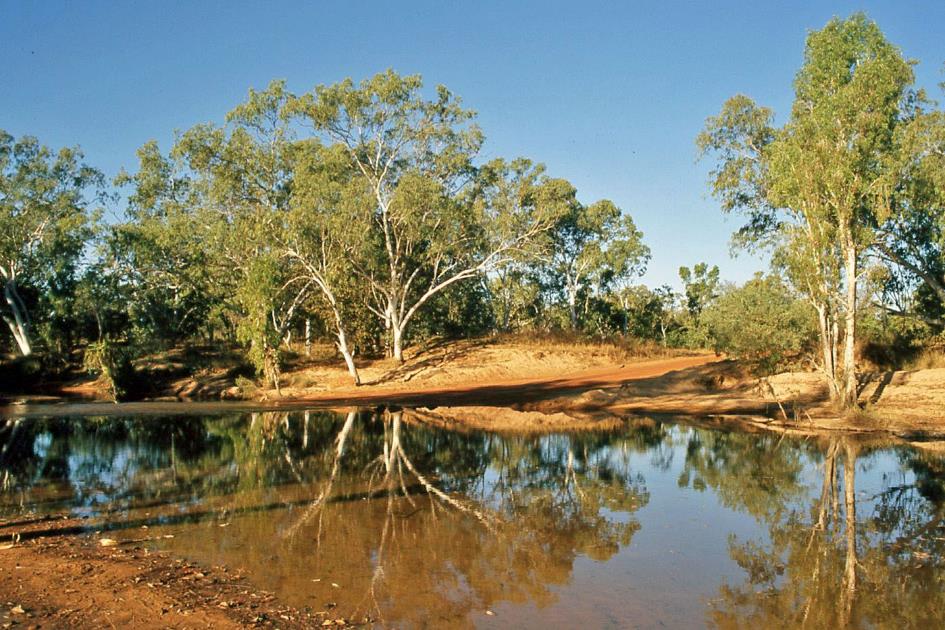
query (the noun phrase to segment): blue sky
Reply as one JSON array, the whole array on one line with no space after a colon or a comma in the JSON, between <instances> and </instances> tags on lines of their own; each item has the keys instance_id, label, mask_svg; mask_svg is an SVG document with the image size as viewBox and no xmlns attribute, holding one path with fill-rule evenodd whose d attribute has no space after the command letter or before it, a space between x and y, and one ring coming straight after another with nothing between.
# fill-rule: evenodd
<instances>
[{"instance_id":1,"label":"blue sky","mask_svg":"<svg viewBox=\"0 0 945 630\"><path fill-rule=\"evenodd\" d=\"M864 10L909 57L918 59L917 82L937 95L945 53L945 2L652 2L648 3L458 2L69 2L0 2L0 127L17 136L30 133L51 146L81 145L89 161L112 176L122 167L135 168L134 150L152 137L168 149L174 133L200 122L221 122L224 114L244 98L249 87L263 88L273 78L286 78L290 89L299 93L349 76L357 80L390 67L402 73L421 73L428 85L445 84L477 112L487 139L484 158L526 156L546 164L550 173L573 181L583 202L608 197L634 217L653 253L646 284L677 283L676 268L703 260L720 266L725 279L742 281L766 264L746 255L730 259L728 242L739 218L724 218L706 191L707 164L697 164L693 138L727 97L742 91L784 115L792 99L791 80L801 62L806 31L822 27L832 16Z\"/></svg>"}]
</instances>

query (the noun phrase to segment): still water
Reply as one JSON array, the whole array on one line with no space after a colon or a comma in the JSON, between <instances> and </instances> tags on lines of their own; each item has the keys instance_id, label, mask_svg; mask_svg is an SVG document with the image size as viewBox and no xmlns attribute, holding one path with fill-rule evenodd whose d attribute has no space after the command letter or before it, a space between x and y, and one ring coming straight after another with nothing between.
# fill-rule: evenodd
<instances>
[{"instance_id":1,"label":"still water","mask_svg":"<svg viewBox=\"0 0 945 630\"><path fill-rule=\"evenodd\" d=\"M208 565L243 570L254 587L271 591L289 605L372 619L387 627L838 627L945 627L945 456L933 449L845 437L802 438L710 428L685 420L627 419L602 430L540 435L513 435L434 428L417 411L366 410L343 413L323 411L246 413L213 416L38 418L0 421L0 512L6 517L65 512L88 517L89 531L98 530Z\"/></svg>"}]
</instances>

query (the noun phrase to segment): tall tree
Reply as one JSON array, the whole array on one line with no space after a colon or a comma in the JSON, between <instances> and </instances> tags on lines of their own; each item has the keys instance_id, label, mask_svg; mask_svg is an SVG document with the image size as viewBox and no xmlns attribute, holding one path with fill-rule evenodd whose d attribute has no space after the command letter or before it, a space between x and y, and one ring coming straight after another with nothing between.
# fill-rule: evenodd
<instances>
[{"instance_id":1,"label":"tall tree","mask_svg":"<svg viewBox=\"0 0 945 630\"><path fill-rule=\"evenodd\" d=\"M190 171L196 199L192 211L196 214L215 275L229 285L230 305L237 318L237 335L248 345L250 356L259 371L277 388L279 371L278 343L292 317L312 287L307 277L292 273L279 263L281 256L278 237L284 228L289 205L295 150L294 131L285 107L290 97L282 81L273 81L264 91L250 90L248 100L227 113L225 126L199 125L184 133L173 148L172 156L183 161Z\"/></svg>"},{"instance_id":2,"label":"tall tree","mask_svg":"<svg viewBox=\"0 0 945 630\"><path fill-rule=\"evenodd\" d=\"M323 147L317 143L309 143L304 147L300 147L295 167L292 196L286 229L281 237L284 254L316 287L334 328L337 346L356 385L361 383L354 359L350 339L353 309L364 308L359 305L369 290L354 272L349 261L369 245L370 225L358 224L363 218L359 210L370 204L370 192L359 172L352 169L345 150L341 146Z\"/></svg>"},{"instance_id":3,"label":"tall tree","mask_svg":"<svg viewBox=\"0 0 945 630\"><path fill-rule=\"evenodd\" d=\"M214 291L215 283L221 280L213 275L202 222L194 211L199 202L192 181L177 163L162 154L156 142L150 141L138 149L139 169L133 174L122 172L115 180L116 185L128 187L126 220L111 226L102 257L105 268L114 275L126 293L126 309L133 327L149 338L172 343L195 333L209 324L210 313L221 304L222 291Z\"/></svg>"},{"instance_id":4,"label":"tall tree","mask_svg":"<svg viewBox=\"0 0 945 630\"><path fill-rule=\"evenodd\" d=\"M402 76L388 70L356 85L349 79L330 86L321 86L294 101L294 107L317 132L346 149L353 167L363 175L374 199L356 225L371 225L377 246L352 260L352 267L371 287L374 302L368 306L382 321L389 334L390 353L402 362L405 331L418 312L434 297L456 283L476 277L512 259L512 253L549 228L554 218L539 212L520 220L509 220L499 208L471 203L463 193L474 173L472 161L482 143L482 132L472 123L473 115L444 86L438 86L434 100L425 99L420 76Z\"/></svg>"},{"instance_id":5,"label":"tall tree","mask_svg":"<svg viewBox=\"0 0 945 630\"><path fill-rule=\"evenodd\" d=\"M877 244L878 253L905 277L907 287L917 289L913 305L886 308L899 315L915 316L940 329L945 327L945 110L928 110L929 104L917 98L916 106L909 112L905 122L896 127L895 149L887 175L891 213L879 226Z\"/></svg>"},{"instance_id":6,"label":"tall tree","mask_svg":"<svg viewBox=\"0 0 945 630\"><path fill-rule=\"evenodd\" d=\"M687 310L692 318L698 319L703 311L718 295L720 284L720 272L717 266L709 267L707 263L701 262L696 264L691 268L684 266L680 267L678 273L683 283Z\"/></svg>"},{"instance_id":7,"label":"tall tree","mask_svg":"<svg viewBox=\"0 0 945 630\"><path fill-rule=\"evenodd\" d=\"M789 121L779 129L772 126L772 113L740 95L728 100L719 116L710 118L697 141L703 153L717 153L720 165L712 172L712 188L725 211L744 210L750 221L739 233L739 242L776 245L779 261L787 268L794 283L804 292L819 314L822 366L830 384L832 397L846 408L857 404L856 359L855 355L859 281L864 254L875 240L874 226L888 215L885 173L894 146L893 137L913 80L911 65L872 22L859 13L845 20L833 19L823 29L808 35L804 62L795 79L795 99Z\"/></svg>"},{"instance_id":8,"label":"tall tree","mask_svg":"<svg viewBox=\"0 0 945 630\"><path fill-rule=\"evenodd\" d=\"M573 187L562 181L558 186L571 188L568 195L558 192L561 197L570 196L567 210L556 224L552 234L553 242L550 254L546 261L552 284L560 288L566 302L572 330L580 326L578 304L582 293L586 299L594 288L601 291L613 284L621 285L644 272L650 254L648 247L642 243L643 234L636 227L631 216L624 213L609 200L602 200L586 206L577 201Z\"/></svg>"},{"instance_id":9,"label":"tall tree","mask_svg":"<svg viewBox=\"0 0 945 630\"><path fill-rule=\"evenodd\" d=\"M54 276L63 272L74 273L76 264L91 233L91 225L95 218L94 201L99 200L104 178L100 172L83 163L83 154L77 148L63 148L55 154L32 137L26 136L17 140L0 129L0 279L3 283L4 306L0 312L11 333L20 353L26 357L33 352L31 340L31 314L19 290L26 284L38 292L47 291Z\"/></svg>"},{"instance_id":10,"label":"tall tree","mask_svg":"<svg viewBox=\"0 0 945 630\"><path fill-rule=\"evenodd\" d=\"M543 209L547 215L564 215L572 202L573 189L562 180L552 179L545 175L545 167L525 158L520 158L510 161L499 159L493 160L479 168L472 193L476 203L493 208L497 216L505 217L510 221L526 219ZM499 327L504 331L509 331L513 317L538 299L537 283L529 281L534 264L549 252L552 242L548 232L537 236L510 255L507 264L498 267L490 274L489 283ZM520 229L528 226L510 226L506 229Z\"/></svg>"}]
</instances>

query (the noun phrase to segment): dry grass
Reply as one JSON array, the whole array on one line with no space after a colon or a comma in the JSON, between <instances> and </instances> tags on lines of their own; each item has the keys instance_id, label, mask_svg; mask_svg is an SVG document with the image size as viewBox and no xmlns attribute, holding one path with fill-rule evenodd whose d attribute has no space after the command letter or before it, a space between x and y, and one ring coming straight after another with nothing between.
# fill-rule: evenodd
<instances>
[{"instance_id":1,"label":"dry grass","mask_svg":"<svg viewBox=\"0 0 945 630\"><path fill-rule=\"evenodd\" d=\"M914 370L928 369L945 368L945 349L933 347L922 350L915 358L908 363L907 369Z\"/></svg>"},{"instance_id":2,"label":"dry grass","mask_svg":"<svg viewBox=\"0 0 945 630\"><path fill-rule=\"evenodd\" d=\"M581 351L604 355L615 362L643 358L660 358L687 355L687 351L665 347L655 341L642 339L617 337L604 339L589 338L580 334L562 331L552 332L511 333L495 335L495 344L525 347L554 352L566 352Z\"/></svg>"}]
</instances>

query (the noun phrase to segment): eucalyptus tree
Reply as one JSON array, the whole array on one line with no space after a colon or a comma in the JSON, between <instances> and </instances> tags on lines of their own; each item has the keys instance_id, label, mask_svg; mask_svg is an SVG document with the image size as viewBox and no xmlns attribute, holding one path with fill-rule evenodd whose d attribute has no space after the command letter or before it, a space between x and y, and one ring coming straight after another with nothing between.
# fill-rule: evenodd
<instances>
[{"instance_id":1,"label":"eucalyptus tree","mask_svg":"<svg viewBox=\"0 0 945 630\"><path fill-rule=\"evenodd\" d=\"M642 285L635 285L621 290L615 294L624 313L623 332L638 338L658 340L665 346L668 342L667 336L675 320L675 306L678 296L668 284L652 289Z\"/></svg>"},{"instance_id":2,"label":"eucalyptus tree","mask_svg":"<svg viewBox=\"0 0 945 630\"><path fill-rule=\"evenodd\" d=\"M680 297L682 301L680 315L683 336L679 341L688 347L707 347L710 343L708 331L702 320L702 312L717 299L721 286L719 270L717 266L710 267L706 262L700 262L691 267L681 266L677 271L684 288L683 293Z\"/></svg>"},{"instance_id":3,"label":"eucalyptus tree","mask_svg":"<svg viewBox=\"0 0 945 630\"><path fill-rule=\"evenodd\" d=\"M636 227L631 216L623 212L609 200L602 200L586 206L577 201L575 188L563 180L558 183L558 196L570 198L566 212L561 215L552 232L552 245L546 261L546 272L550 277L550 283L562 291L567 305L572 329L579 328L578 299L583 293L586 299L593 289L604 290L610 285L624 285L644 272L650 254L649 249L642 241L643 234Z\"/></svg>"},{"instance_id":4,"label":"eucalyptus tree","mask_svg":"<svg viewBox=\"0 0 945 630\"><path fill-rule=\"evenodd\" d=\"M150 140L137 151L139 168L133 175L122 171L114 182L117 186L129 188L125 221L112 226L106 239L102 259L104 270L113 275L126 295L126 309L130 320L139 333L154 339L173 342L194 334L206 326L212 331L211 313L219 309L225 291L217 286L221 280L212 273L210 254L204 244L203 224L194 208L200 203L192 181L179 162L163 155L156 142Z\"/></svg>"},{"instance_id":5,"label":"eucalyptus tree","mask_svg":"<svg viewBox=\"0 0 945 630\"><path fill-rule=\"evenodd\" d=\"M0 129L0 279L3 283L4 306L0 308L0 315L8 327L20 354L27 356L33 352L31 337L31 313L20 291L25 285L37 292L48 291L58 276L75 274L79 259L92 231L97 212L92 206L101 196L103 177L99 171L83 163L83 154L76 148L64 148L55 153L28 135L17 140Z\"/></svg>"},{"instance_id":6,"label":"eucalyptus tree","mask_svg":"<svg viewBox=\"0 0 945 630\"><path fill-rule=\"evenodd\" d=\"M311 283L307 277L293 273L282 264L278 236L285 228L285 217L288 211L296 148L294 131L285 107L290 98L283 81L273 81L265 91L250 90L248 100L226 114L226 125L200 124L183 133L172 151L172 157L181 160L190 172L196 202L191 210L200 229L215 277L219 278L231 309L237 318L237 337L248 344L250 358L261 374L278 388L279 367L278 348L285 327L310 291Z\"/></svg>"},{"instance_id":7,"label":"eucalyptus tree","mask_svg":"<svg viewBox=\"0 0 945 630\"><path fill-rule=\"evenodd\" d=\"M725 211L742 211L749 221L739 232L735 242L748 246L771 245L777 250L776 260L786 268L792 280L817 309L821 342L821 367L827 376L832 398L848 408L857 400L856 353L858 288L865 253L875 240L875 226L889 214L888 159L893 153L895 131L909 97L913 75L910 63L862 13L846 19L832 19L823 29L808 35L804 63L795 78L795 99L789 120L780 129L773 126L772 112L741 95L729 99L718 116L709 118L697 142L703 154L714 153L719 161L711 176L711 187Z\"/></svg>"},{"instance_id":8,"label":"eucalyptus tree","mask_svg":"<svg viewBox=\"0 0 945 630\"><path fill-rule=\"evenodd\" d=\"M286 229L281 237L284 254L317 289L328 312L335 332L336 344L355 383L361 384L349 339L351 326L356 319L352 315L366 295L359 283L360 278L353 273L350 261L369 245L370 232L357 224L360 210L371 203L370 191L360 173L352 169L346 151L338 145L325 147L316 142L307 142L299 147L294 169L293 195L289 205Z\"/></svg>"},{"instance_id":9,"label":"eucalyptus tree","mask_svg":"<svg viewBox=\"0 0 945 630\"><path fill-rule=\"evenodd\" d=\"M350 229L369 231L374 246L361 251L351 259L352 270L370 286L371 299L367 306L382 322L389 335L389 352L402 362L405 331L419 312L436 296L457 283L470 280L511 260L518 251L551 227L554 217L542 208L521 208L521 215L508 216L506 210L471 198L465 193L474 174L473 160L482 143L482 133L472 122L474 114L443 86L437 88L435 98L428 100L422 95L422 78L386 71L355 85L350 79L328 86L322 86L294 100L294 111L329 143L344 146L352 166L362 174L373 198L351 222Z\"/></svg>"},{"instance_id":10,"label":"eucalyptus tree","mask_svg":"<svg viewBox=\"0 0 945 630\"><path fill-rule=\"evenodd\" d=\"M511 221L522 220L544 208L548 214L562 215L566 212L572 196L570 188L561 180L547 178L544 166L523 158L507 161L501 158L490 161L479 168L471 193L476 202L493 208L497 214ZM540 297L533 267L535 263L550 251L551 243L550 232L545 232L513 252L506 264L498 267L489 276L489 287L499 328L504 331L509 331L513 318L522 316L524 311L535 304ZM516 226L509 226L510 231Z\"/></svg>"},{"instance_id":11,"label":"eucalyptus tree","mask_svg":"<svg viewBox=\"0 0 945 630\"><path fill-rule=\"evenodd\" d=\"M896 314L917 317L938 328L945 327L945 111L929 109L930 103L919 100L904 122L896 127L896 149L890 161L888 180L891 211L885 221L879 225L877 244L878 254L905 278L907 287L918 287L916 305L886 308Z\"/></svg>"},{"instance_id":12,"label":"eucalyptus tree","mask_svg":"<svg viewBox=\"0 0 945 630\"><path fill-rule=\"evenodd\" d=\"M680 267L678 273L684 286L685 300L685 305L691 317L697 319L701 314L719 295L720 283L720 272L717 266L709 267L707 263L701 262L696 264L691 268L684 266Z\"/></svg>"}]
</instances>

